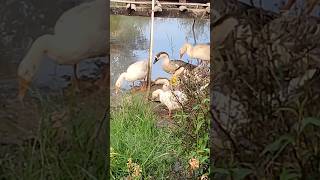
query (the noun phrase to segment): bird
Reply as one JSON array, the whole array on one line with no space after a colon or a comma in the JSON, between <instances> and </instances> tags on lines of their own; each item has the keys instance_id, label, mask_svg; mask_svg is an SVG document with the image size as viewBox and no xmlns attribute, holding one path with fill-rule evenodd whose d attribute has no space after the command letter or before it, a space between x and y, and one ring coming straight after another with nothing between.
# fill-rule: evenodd
<instances>
[{"instance_id":1,"label":"bird","mask_svg":"<svg viewBox=\"0 0 320 180\"><path fill-rule=\"evenodd\" d=\"M179 69L182 70L180 69L186 70L184 69L191 70L198 66L196 66L192 64L185 62L181 60L170 60L169 57L168 53L162 51L155 55L155 58L153 64L154 64L160 60L163 60L162 67L164 71L170 74L175 74Z\"/></svg>"},{"instance_id":2,"label":"bird","mask_svg":"<svg viewBox=\"0 0 320 180\"><path fill-rule=\"evenodd\" d=\"M129 81L133 83L133 87L134 85L134 81L141 80L145 80L147 76L148 62L149 61L144 60L142 61L138 61L132 64L127 68L126 72L122 73L118 78L115 84L116 91L115 91L117 95L121 87L123 80Z\"/></svg>"},{"instance_id":3,"label":"bird","mask_svg":"<svg viewBox=\"0 0 320 180\"><path fill-rule=\"evenodd\" d=\"M157 5L155 5L154 8L154 12L162 12L162 7Z\"/></svg>"},{"instance_id":4,"label":"bird","mask_svg":"<svg viewBox=\"0 0 320 180\"><path fill-rule=\"evenodd\" d=\"M198 44L192 47L192 45L188 43L186 43L180 48L179 53L180 59L182 58L185 53L191 58L196 59L201 59L201 60L209 62L210 60L210 45L206 44Z\"/></svg>"},{"instance_id":5,"label":"bird","mask_svg":"<svg viewBox=\"0 0 320 180\"><path fill-rule=\"evenodd\" d=\"M180 12L187 11L188 8L187 7L182 5L183 6L179 6L179 10L182 11Z\"/></svg>"},{"instance_id":6,"label":"bird","mask_svg":"<svg viewBox=\"0 0 320 180\"><path fill-rule=\"evenodd\" d=\"M170 90L170 86L168 83L164 83L162 88L152 92L152 99L159 97L160 102L165 105L168 109L169 110L168 115L170 118L171 116L171 114L172 110L181 109L183 105L188 101L187 95L180 91L172 91Z\"/></svg>"},{"instance_id":7,"label":"bird","mask_svg":"<svg viewBox=\"0 0 320 180\"><path fill-rule=\"evenodd\" d=\"M162 6L159 1L154 2L157 4L154 6L154 12L162 12Z\"/></svg>"},{"instance_id":8,"label":"bird","mask_svg":"<svg viewBox=\"0 0 320 180\"><path fill-rule=\"evenodd\" d=\"M63 13L57 21L55 25L53 34L46 34L39 37L34 41L31 47L20 63L17 71L19 87L18 98L22 103L25 95L40 66L42 59L47 55L59 64L66 65L73 65L74 71L74 77L76 81L76 86L78 79L76 74L77 70L77 65L80 61L88 58L105 56L107 53L107 15L105 10L106 4L106 0L94 0L96 1L81 4Z\"/></svg>"},{"instance_id":9,"label":"bird","mask_svg":"<svg viewBox=\"0 0 320 180\"><path fill-rule=\"evenodd\" d=\"M130 4L130 3L126 5L126 9L129 11L129 15L132 11L134 11L138 10L136 9L136 5L134 4Z\"/></svg>"}]
</instances>

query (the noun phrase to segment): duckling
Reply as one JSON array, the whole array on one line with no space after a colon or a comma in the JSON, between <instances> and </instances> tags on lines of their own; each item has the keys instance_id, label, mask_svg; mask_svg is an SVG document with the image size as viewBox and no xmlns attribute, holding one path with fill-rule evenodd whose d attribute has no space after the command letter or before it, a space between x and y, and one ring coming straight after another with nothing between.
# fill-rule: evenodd
<instances>
[{"instance_id":1,"label":"duckling","mask_svg":"<svg viewBox=\"0 0 320 180\"><path fill-rule=\"evenodd\" d=\"M159 97L160 102L165 105L168 109L169 111L168 116L171 117L171 114L172 110L181 109L182 107L186 102L188 100L186 95L183 92L179 91L171 91L169 85L166 83L164 83L162 89L157 90L152 93L152 98L154 99L158 97Z\"/></svg>"},{"instance_id":2,"label":"duckling","mask_svg":"<svg viewBox=\"0 0 320 180\"><path fill-rule=\"evenodd\" d=\"M175 72L181 68L189 70L191 70L198 66L196 66L192 64L185 62L181 60L170 60L169 57L168 53L164 52L158 52L160 53L156 54L153 64L154 64L158 61L162 59L163 60L162 67L164 71L170 74L174 74Z\"/></svg>"},{"instance_id":3,"label":"duckling","mask_svg":"<svg viewBox=\"0 0 320 180\"><path fill-rule=\"evenodd\" d=\"M127 68L126 72L122 73L117 80L115 84L116 91L115 91L117 95L121 87L123 80L129 81L133 83L133 87L134 85L134 81L141 80L145 80L147 76L148 62L149 61L139 61L132 64Z\"/></svg>"},{"instance_id":4,"label":"duckling","mask_svg":"<svg viewBox=\"0 0 320 180\"><path fill-rule=\"evenodd\" d=\"M206 61L210 61L210 45L204 44L199 44L192 47L192 45L188 43L186 43L180 48L179 52L180 58L181 59L186 52L187 54L190 58L199 59Z\"/></svg>"},{"instance_id":5,"label":"duckling","mask_svg":"<svg viewBox=\"0 0 320 180\"><path fill-rule=\"evenodd\" d=\"M31 47L19 65L17 70L19 87L18 97L21 103L32 81L40 66L42 60L45 56L49 56L59 64L68 65L73 65L75 72L76 72L77 65L80 61L88 58L106 56L107 44L105 43L107 39L107 24L105 6L106 8L106 0L97 0L92 2L84 3L65 12L57 21L54 28L54 34L48 34L41 36L34 41ZM74 73L75 79L77 80L76 74Z\"/></svg>"}]
</instances>

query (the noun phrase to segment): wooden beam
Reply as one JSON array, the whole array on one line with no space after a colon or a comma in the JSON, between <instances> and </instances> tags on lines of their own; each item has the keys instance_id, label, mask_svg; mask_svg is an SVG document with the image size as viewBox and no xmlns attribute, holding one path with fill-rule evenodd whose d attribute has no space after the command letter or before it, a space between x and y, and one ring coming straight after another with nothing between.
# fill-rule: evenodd
<instances>
[{"instance_id":1,"label":"wooden beam","mask_svg":"<svg viewBox=\"0 0 320 180\"><path fill-rule=\"evenodd\" d=\"M175 5L192 6L206 7L210 6L210 3L188 3L172 2L162 2L161 0L160 4L163 5ZM110 0L110 2L118 3L135 4L150 5L153 3L150 1L136 1L120 0Z\"/></svg>"},{"instance_id":2,"label":"wooden beam","mask_svg":"<svg viewBox=\"0 0 320 180\"><path fill-rule=\"evenodd\" d=\"M203 9L189 9L186 11L182 12L177 8L164 8L163 7L162 12L155 12L154 17L158 17L177 18L193 18L210 19L210 14L205 11L207 10ZM115 15L137 16L151 17L151 7L136 7L136 11L130 10L127 9L126 6L111 6L110 9L110 14Z\"/></svg>"}]
</instances>

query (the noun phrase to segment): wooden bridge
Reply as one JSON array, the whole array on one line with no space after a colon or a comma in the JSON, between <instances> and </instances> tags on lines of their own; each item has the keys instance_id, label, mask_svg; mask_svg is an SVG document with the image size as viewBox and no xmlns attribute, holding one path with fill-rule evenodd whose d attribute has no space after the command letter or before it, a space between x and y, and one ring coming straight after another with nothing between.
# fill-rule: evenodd
<instances>
[{"instance_id":1,"label":"wooden bridge","mask_svg":"<svg viewBox=\"0 0 320 180\"><path fill-rule=\"evenodd\" d=\"M185 0L173 1L168 0L164 1L156 1L155 7L155 11L154 16L157 17L180 18L191 18L210 19L210 0ZM140 0L110 0L110 14L113 15L141 16L150 17L152 9L152 1Z\"/></svg>"}]
</instances>

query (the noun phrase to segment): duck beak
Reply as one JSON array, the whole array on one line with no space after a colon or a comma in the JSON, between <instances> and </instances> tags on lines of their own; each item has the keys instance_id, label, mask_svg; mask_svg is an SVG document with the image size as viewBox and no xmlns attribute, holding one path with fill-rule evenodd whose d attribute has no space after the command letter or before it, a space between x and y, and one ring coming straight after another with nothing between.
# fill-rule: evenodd
<instances>
[{"instance_id":1,"label":"duck beak","mask_svg":"<svg viewBox=\"0 0 320 180\"><path fill-rule=\"evenodd\" d=\"M159 59L156 57L155 58L153 64L155 64Z\"/></svg>"},{"instance_id":2,"label":"duck beak","mask_svg":"<svg viewBox=\"0 0 320 180\"><path fill-rule=\"evenodd\" d=\"M24 98L24 97L29 87L30 83L30 81L23 79L25 78L19 77L18 78L19 90L18 94L18 98L22 103Z\"/></svg>"},{"instance_id":3,"label":"duck beak","mask_svg":"<svg viewBox=\"0 0 320 180\"><path fill-rule=\"evenodd\" d=\"M116 86L115 89L115 94L118 94L120 89L120 88Z\"/></svg>"}]
</instances>

